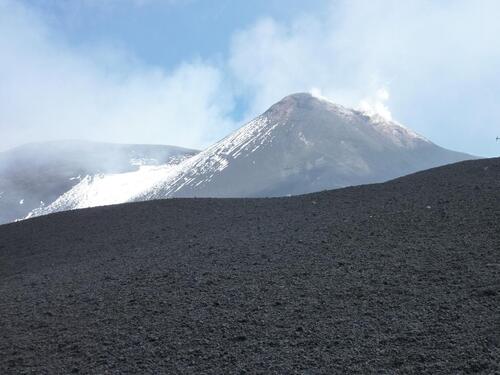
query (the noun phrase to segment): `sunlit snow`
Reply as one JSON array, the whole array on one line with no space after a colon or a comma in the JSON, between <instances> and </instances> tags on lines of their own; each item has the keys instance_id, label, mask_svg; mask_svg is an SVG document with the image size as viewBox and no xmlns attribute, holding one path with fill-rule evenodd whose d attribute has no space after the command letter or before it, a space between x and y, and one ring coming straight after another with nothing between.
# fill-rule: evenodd
<instances>
[{"instance_id":1,"label":"sunlit snow","mask_svg":"<svg viewBox=\"0 0 500 375\"><path fill-rule=\"evenodd\" d=\"M281 134L290 134L290 126L283 117L271 118L264 114L251 121L216 144L197 154L182 160L175 160L174 164L160 165L143 165L155 162L153 159L131 159L131 163L139 167L138 171L106 175L86 176L74 187L51 204L33 211L28 217L64 210L121 203L137 200L145 200L157 198L167 198L184 188L201 188L230 166L233 161L260 152L273 143L273 139ZM347 124L367 126L382 135L384 140L392 143L398 147L410 149L426 139L397 123L386 119L376 114L368 114L340 106L316 94L324 105L324 109L333 113ZM350 142L339 141L345 153L352 156L348 160L337 160L337 168L348 170L353 169L368 173L369 169L364 160L357 156L357 149ZM305 147L314 148L314 143L299 128L293 134Z\"/></svg>"},{"instance_id":2,"label":"sunlit snow","mask_svg":"<svg viewBox=\"0 0 500 375\"><path fill-rule=\"evenodd\" d=\"M67 209L73 209L115 204L125 202L143 191L148 189L162 180L167 179L177 166L175 165L163 165L159 166L141 166L138 171L105 175L87 176L82 179L79 183L47 207L41 202L40 208L31 212L27 217L36 216L50 212L59 211L60 208Z\"/></svg>"},{"instance_id":3,"label":"sunlit snow","mask_svg":"<svg viewBox=\"0 0 500 375\"><path fill-rule=\"evenodd\" d=\"M130 164L134 166L140 166L153 165L157 165L159 164L157 159L151 158L134 158L130 159Z\"/></svg>"},{"instance_id":4,"label":"sunlit snow","mask_svg":"<svg viewBox=\"0 0 500 375\"><path fill-rule=\"evenodd\" d=\"M229 159L235 159L243 155L247 155L252 153L259 149L259 147L268 142L272 142L273 135L273 131L280 123L270 124L268 120L265 116L259 116L246 125L214 145L185 161L178 166L172 175L172 178L161 181L145 194L141 195L141 198L152 198L161 192L161 196L168 196L172 193L178 191L186 185L199 186L211 180L215 174L220 172L227 168Z\"/></svg>"}]
</instances>

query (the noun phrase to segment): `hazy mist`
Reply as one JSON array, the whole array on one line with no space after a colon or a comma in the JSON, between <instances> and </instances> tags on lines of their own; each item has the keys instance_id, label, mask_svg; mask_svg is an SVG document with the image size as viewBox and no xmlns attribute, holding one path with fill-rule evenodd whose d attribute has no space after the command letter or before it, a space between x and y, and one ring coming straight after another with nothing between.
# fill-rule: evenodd
<instances>
[{"instance_id":1,"label":"hazy mist","mask_svg":"<svg viewBox=\"0 0 500 375\"><path fill-rule=\"evenodd\" d=\"M77 47L54 31L46 15L26 1L0 0L0 151L28 142L70 138L130 143L158 143L200 148L209 145L291 92L313 91L341 104L379 112L390 116L445 147L484 156L498 155L498 144L493 140L499 131L500 115L496 109L500 91L500 46L498 42L500 3L496 1L332 1L328 7L298 15L289 22L267 17L256 20L252 25L233 32L227 53L217 56L205 56L180 62L172 69L147 64L125 45L104 40ZM123 2L121 6L149 6L149 1ZM96 2L74 1L75 6L98 6ZM177 6L181 0L169 2L169 6ZM119 6L114 2L106 2L107 6ZM170 47L166 44L156 46L162 49Z\"/></svg>"}]
</instances>

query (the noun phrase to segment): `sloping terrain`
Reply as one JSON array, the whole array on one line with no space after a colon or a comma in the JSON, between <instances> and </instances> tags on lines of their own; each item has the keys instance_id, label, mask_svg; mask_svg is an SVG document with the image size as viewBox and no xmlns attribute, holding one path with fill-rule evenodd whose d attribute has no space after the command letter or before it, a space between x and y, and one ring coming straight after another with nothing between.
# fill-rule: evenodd
<instances>
[{"instance_id":1,"label":"sloping terrain","mask_svg":"<svg viewBox=\"0 0 500 375\"><path fill-rule=\"evenodd\" d=\"M348 186L384 181L421 170L473 158L473 156L444 149L398 123L340 106L307 93L300 93L287 96L260 116L229 136L180 165L178 174L158 184L134 199L139 200L172 197L265 197L295 195Z\"/></svg>"},{"instance_id":2,"label":"sloping terrain","mask_svg":"<svg viewBox=\"0 0 500 375\"><path fill-rule=\"evenodd\" d=\"M319 374L346 373L490 374L500 372L500 159L485 159L463 162L418 173L382 184L368 185L287 198L257 199L176 199L135 203L64 212L0 226L0 374L62 374L253 373L296 373Z\"/></svg>"},{"instance_id":3,"label":"sloping terrain","mask_svg":"<svg viewBox=\"0 0 500 375\"><path fill-rule=\"evenodd\" d=\"M84 181L52 204L34 213L38 215L79 208L118 203L173 197L265 197L294 195L342 187L383 181L433 167L473 158L473 156L444 149L397 123L349 109L305 93L289 95L274 105L270 109L224 139L167 171L161 169L156 173L150 173L146 179L139 173L130 173L122 178L122 184L138 188L124 190L119 197L115 194L113 176Z\"/></svg>"},{"instance_id":4,"label":"sloping terrain","mask_svg":"<svg viewBox=\"0 0 500 375\"><path fill-rule=\"evenodd\" d=\"M130 172L137 170L144 166L155 166L161 164L176 164L185 157L195 155L197 151L174 146L152 145L133 145L115 144L81 141L56 141L50 142L28 144L0 153L0 223L12 221L23 218L31 211L42 206L50 204L60 196L82 181L87 181L95 175L102 174Z\"/></svg>"}]
</instances>

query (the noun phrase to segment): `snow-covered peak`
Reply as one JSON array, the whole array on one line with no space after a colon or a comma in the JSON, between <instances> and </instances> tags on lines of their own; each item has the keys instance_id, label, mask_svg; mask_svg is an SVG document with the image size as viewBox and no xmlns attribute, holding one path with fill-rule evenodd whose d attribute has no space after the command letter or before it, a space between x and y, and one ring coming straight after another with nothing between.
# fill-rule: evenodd
<instances>
[{"instance_id":1,"label":"snow-covered peak","mask_svg":"<svg viewBox=\"0 0 500 375\"><path fill-rule=\"evenodd\" d=\"M174 165L162 166L141 166L138 171L126 173L87 177L71 190L50 205L32 213L36 215L69 209L133 201L177 197L236 197L281 196L299 194L351 185L383 181L419 170L451 162L466 159L465 155L451 152L440 148L398 123L373 114L347 108L308 93L298 93L287 96L272 106L264 113L205 150Z\"/></svg>"}]
</instances>

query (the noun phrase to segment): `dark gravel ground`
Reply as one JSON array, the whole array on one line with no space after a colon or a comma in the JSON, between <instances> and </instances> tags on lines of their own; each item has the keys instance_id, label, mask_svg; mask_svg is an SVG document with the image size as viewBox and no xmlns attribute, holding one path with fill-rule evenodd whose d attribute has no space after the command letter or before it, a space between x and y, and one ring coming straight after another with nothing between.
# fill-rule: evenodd
<instances>
[{"instance_id":1,"label":"dark gravel ground","mask_svg":"<svg viewBox=\"0 0 500 375\"><path fill-rule=\"evenodd\" d=\"M180 199L118 205L56 214L0 227L0 374L122 373L127 374L191 373L236 374L427 373L431 374L500 373L500 159L482 159L429 170L386 183L344 189L291 198L269 199Z\"/></svg>"}]
</instances>

